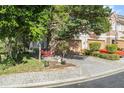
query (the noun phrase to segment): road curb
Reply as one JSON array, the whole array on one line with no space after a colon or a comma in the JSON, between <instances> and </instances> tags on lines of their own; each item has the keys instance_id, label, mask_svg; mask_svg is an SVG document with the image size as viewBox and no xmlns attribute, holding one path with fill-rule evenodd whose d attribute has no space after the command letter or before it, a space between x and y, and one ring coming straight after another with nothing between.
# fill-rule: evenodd
<instances>
[{"instance_id":1,"label":"road curb","mask_svg":"<svg viewBox=\"0 0 124 93\"><path fill-rule=\"evenodd\" d=\"M124 72L124 66L123 68L113 69L115 70L110 70L106 72L94 75L88 76L83 76L75 78L71 78L62 80L50 81L46 82L34 83L23 84L15 85L1 86L0 87L2 88L6 88L8 87L11 88L9 87L14 88L30 88L45 87L45 88L48 87L46 88L57 87L66 85L79 83L82 82L80 83L93 80L105 77L109 76L122 72Z\"/></svg>"}]
</instances>

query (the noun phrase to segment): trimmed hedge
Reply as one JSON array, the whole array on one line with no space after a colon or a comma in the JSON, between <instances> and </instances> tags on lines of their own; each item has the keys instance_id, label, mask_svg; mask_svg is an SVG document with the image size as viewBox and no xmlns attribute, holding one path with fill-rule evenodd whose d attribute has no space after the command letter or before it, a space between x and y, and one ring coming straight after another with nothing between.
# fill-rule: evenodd
<instances>
[{"instance_id":1,"label":"trimmed hedge","mask_svg":"<svg viewBox=\"0 0 124 93\"><path fill-rule=\"evenodd\" d=\"M121 57L117 54L104 54L96 52L94 52L93 51L92 56L96 56L97 57L106 59L111 60L119 60L120 58Z\"/></svg>"},{"instance_id":2,"label":"trimmed hedge","mask_svg":"<svg viewBox=\"0 0 124 93\"><path fill-rule=\"evenodd\" d=\"M99 42L91 42L90 44L89 42L89 47L91 51L98 51L100 49L101 45L101 43Z\"/></svg>"},{"instance_id":3,"label":"trimmed hedge","mask_svg":"<svg viewBox=\"0 0 124 93\"><path fill-rule=\"evenodd\" d=\"M109 44L111 45L107 45L106 48L110 54L115 53L116 52L118 48L116 44Z\"/></svg>"}]
</instances>

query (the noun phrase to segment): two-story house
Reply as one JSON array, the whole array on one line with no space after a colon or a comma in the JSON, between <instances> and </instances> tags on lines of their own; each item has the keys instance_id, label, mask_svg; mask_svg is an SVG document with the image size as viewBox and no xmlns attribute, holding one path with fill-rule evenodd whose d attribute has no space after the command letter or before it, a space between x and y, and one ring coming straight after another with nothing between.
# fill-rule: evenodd
<instances>
[{"instance_id":1,"label":"two-story house","mask_svg":"<svg viewBox=\"0 0 124 93\"><path fill-rule=\"evenodd\" d=\"M90 35L86 34L87 35L83 34L80 34L79 38L75 38L77 39L71 42L70 43L70 49L77 52L81 52L79 51L83 49L88 49L88 45L90 42L94 42L96 41L101 43L101 50L103 47L104 49L106 45L109 44L117 43L118 45L118 47L123 48L124 48L124 16L116 14L117 13L113 12L110 17L109 19L111 24L111 28L109 32L102 34L99 36L98 36L93 33L89 34Z\"/></svg>"}]
</instances>

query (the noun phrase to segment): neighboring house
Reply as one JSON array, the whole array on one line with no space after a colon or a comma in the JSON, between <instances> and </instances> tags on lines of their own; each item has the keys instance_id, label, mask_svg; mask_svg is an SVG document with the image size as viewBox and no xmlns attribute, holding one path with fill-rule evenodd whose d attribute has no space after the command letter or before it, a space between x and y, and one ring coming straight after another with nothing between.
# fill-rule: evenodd
<instances>
[{"instance_id":1,"label":"neighboring house","mask_svg":"<svg viewBox=\"0 0 124 93\"><path fill-rule=\"evenodd\" d=\"M117 42L118 46L118 47L123 48L124 48L124 16L120 15L118 15L114 12L113 12L110 17L109 19L110 19L111 26L111 30L109 32L102 34L99 36L95 35L92 31L92 33L88 35L87 33L87 35L83 34L80 34L79 38L77 38L73 41L70 41L73 43L70 43L70 49L74 51L79 52L83 49L88 49L88 45L90 42L94 42L95 41L100 42L102 46L100 47L102 48L106 48L104 47L108 44L112 44L116 42Z\"/></svg>"}]
</instances>

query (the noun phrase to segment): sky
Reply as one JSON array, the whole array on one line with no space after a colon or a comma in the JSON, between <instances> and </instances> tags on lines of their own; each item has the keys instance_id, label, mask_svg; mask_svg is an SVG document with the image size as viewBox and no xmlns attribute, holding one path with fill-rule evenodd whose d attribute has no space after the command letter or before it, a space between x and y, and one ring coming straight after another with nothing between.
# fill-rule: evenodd
<instances>
[{"instance_id":1,"label":"sky","mask_svg":"<svg viewBox=\"0 0 124 93\"><path fill-rule=\"evenodd\" d=\"M116 13L120 15L124 15L124 5L112 5L108 6L113 9L111 10L116 12Z\"/></svg>"}]
</instances>

